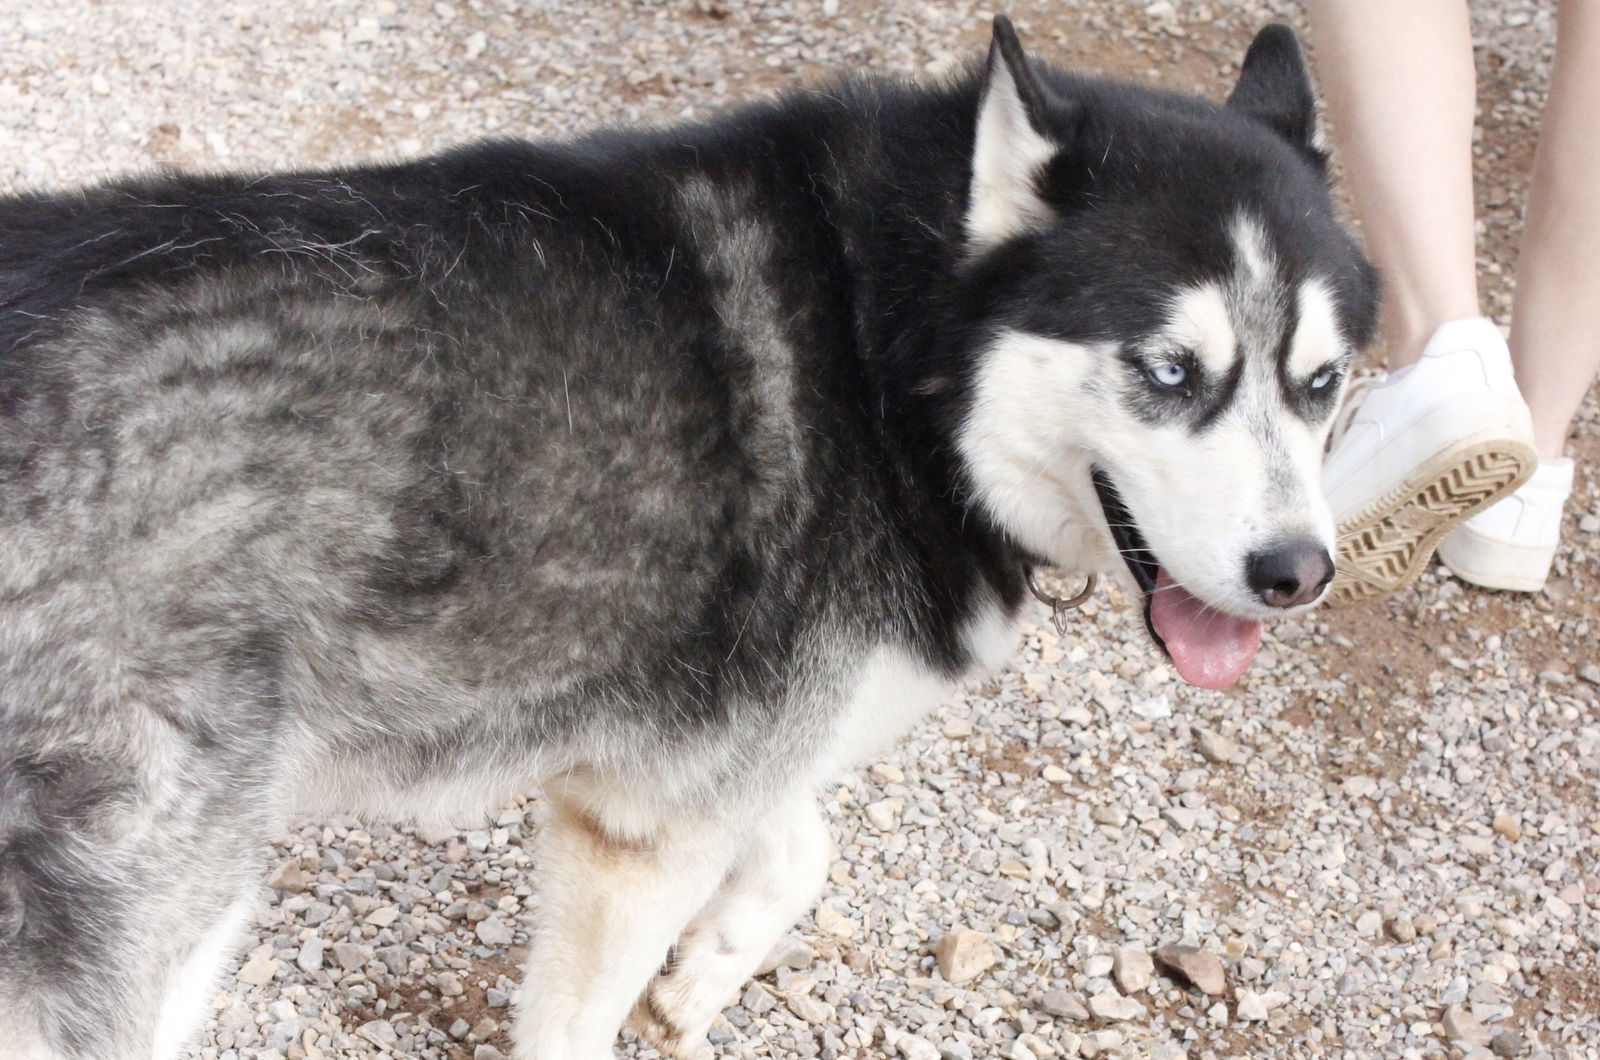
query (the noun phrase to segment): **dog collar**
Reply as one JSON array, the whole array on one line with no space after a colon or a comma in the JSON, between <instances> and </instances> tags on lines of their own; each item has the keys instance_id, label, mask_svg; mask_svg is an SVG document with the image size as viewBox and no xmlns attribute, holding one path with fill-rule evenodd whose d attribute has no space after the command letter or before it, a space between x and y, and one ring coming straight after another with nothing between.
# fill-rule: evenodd
<instances>
[{"instance_id":1,"label":"dog collar","mask_svg":"<svg viewBox=\"0 0 1600 1060\"><path fill-rule=\"evenodd\" d=\"M1034 568L1029 566L1025 574L1027 587L1033 596L1050 607L1052 623L1061 636L1067 632L1066 613L1081 606L1091 597L1096 587L1097 581L1096 575L1091 573L1086 575L1084 585L1078 593L1067 599L1057 597L1041 588L1035 578Z\"/></svg>"}]
</instances>

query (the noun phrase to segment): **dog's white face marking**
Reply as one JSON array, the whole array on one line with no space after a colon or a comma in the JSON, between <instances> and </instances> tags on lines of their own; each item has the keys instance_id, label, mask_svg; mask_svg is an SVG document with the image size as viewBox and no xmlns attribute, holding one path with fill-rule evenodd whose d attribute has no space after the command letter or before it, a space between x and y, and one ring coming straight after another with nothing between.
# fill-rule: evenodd
<instances>
[{"instance_id":1,"label":"dog's white face marking","mask_svg":"<svg viewBox=\"0 0 1600 1060\"><path fill-rule=\"evenodd\" d=\"M1285 540L1312 538L1332 550L1335 530L1319 486L1326 417L1308 420L1291 399L1323 370L1347 357L1350 344L1340 332L1331 286L1318 277L1287 288L1260 222L1241 215L1229 225L1236 251L1234 270L1221 280L1178 289L1165 322L1132 349L1076 344L1008 330L999 333L979 363L973 405L958 441L980 501L1025 547L1066 566L1127 576L1091 481L1092 468L1107 472L1153 554L1172 579L1206 603L1243 618L1274 615L1247 584L1247 557ZM1188 364L1183 374L1162 371L1169 364Z\"/></svg>"},{"instance_id":2,"label":"dog's white face marking","mask_svg":"<svg viewBox=\"0 0 1600 1060\"><path fill-rule=\"evenodd\" d=\"M1276 268L1264 227L1259 221L1242 212L1233 219L1230 233L1239 264L1235 274L1236 283L1242 280L1252 286L1259 288L1268 286L1275 282Z\"/></svg>"},{"instance_id":3,"label":"dog's white face marking","mask_svg":"<svg viewBox=\"0 0 1600 1060\"><path fill-rule=\"evenodd\" d=\"M1056 152L1056 146L1036 131L1030 123L1013 76L1004 62L995 62L980 106L975 142L966 226L970 246L977 249L987 248L1021 232L1047 223L1051 216L1050 207L1038 196L1035 178Z\"/></svg>"},{"instance_id":4,"label":"dog's white face marking","mask_svg":"<svg viewBox=\"0 0 1600 1060\"><path fill-rule=\"evenodd\" d=\"M1087 487L1091 461L1080 426L1069 421L1074 414L1092 412L1096 401L1091 383L1115 359L1115 348L1086 346L1009 329L999 333L982 359L974 390L972 408L957 441L981 504L1030 551L1085 570L1098 568L1085 560L1103 551L1099 509Z\"/></svg>"},{"instance_id":5,"label":"dog's white face marking","mask_svg":"<svg viewBox=\"0 0 1600 1060\"><path fill-rule=\"evenodd\" d=\"M1206 371L1220 377L1226 375L1238 358L1238 342L1224 291L1216 284L1208 283L1182 291L1176 299L1171 318L1164 334L1167 342L1174 349L1192 351Z\"/></svg>"},{"instance_id":6,"label":"dog's white face marking","mask_svg":"<svg viewBox=\"0 0 1600 1060\"><path fill-rule=\"evenodd\" d=\"M1347 352L1349 345L1340 334L1332 292L1324 281L1313 279L1302 284L1297 293L1298 324L1291 341L1287 365L1291 379L1301 382L1308 381L1326 366L1338 360Z\"/></svg>"}]
</instances>

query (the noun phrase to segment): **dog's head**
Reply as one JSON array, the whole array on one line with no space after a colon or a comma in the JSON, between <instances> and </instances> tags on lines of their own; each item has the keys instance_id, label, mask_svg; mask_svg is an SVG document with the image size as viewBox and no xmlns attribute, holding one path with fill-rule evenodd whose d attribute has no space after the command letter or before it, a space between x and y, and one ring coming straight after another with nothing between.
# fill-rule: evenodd
<instances>
[{"instance_id":1,"label":"dog's head","mask_svg":"<svg viewBox=\"0 0 1600 1060\"><path fill-rule=\"evenodd\" d=\"M1071 77L1029 65L1008 23L999 18L981 89L966 220L966 302L983 319L959 447L975 498L1024 549L1070 569L1120 571L1142 591L1149 628L1187 680L1215 688L1235 681L1253 658L1262 619L1318 601L1333 573L1334 526L1320 489L1321 452L1355 352L1372 331L1377 293L1373 272L1334 214L1314 133L1314 98L1299 49L1290 30L1273 25L1256 36L1226 106Z\"/></svg>"}]
</instances>

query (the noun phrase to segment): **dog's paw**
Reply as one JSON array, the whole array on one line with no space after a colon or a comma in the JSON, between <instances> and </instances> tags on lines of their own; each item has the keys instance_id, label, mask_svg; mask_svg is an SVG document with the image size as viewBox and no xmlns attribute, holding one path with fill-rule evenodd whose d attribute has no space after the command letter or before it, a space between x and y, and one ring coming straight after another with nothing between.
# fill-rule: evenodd
<instances>
[{"instance_id":1,"label":"dog's paw","mask_svg":"<svg viewBox=\"0 0 1600 1060\"><path fill-rule=\"evenodd\" d=\"M706 1036L716 1015L721 1009L720 999L709 1000L703 989L696 991L692 976L680 968L658 974L646 988L636 1003L629 1021L642 1040L671 1060L706 1060L713 1054Z\"/></svg>"},{"instance_id":2,"label":"dog's paw","mask_svg":"<svg viewBox=\"0 0 1600 1060\"><path fill-rule=\"evenodd\" d=\"M632 1025L640 1040L660 1054L673 1060L707 1060L710 1056L710 1045L703 1033L697 1036L676 1026L671 1018L650 1000L651 990L645 990L627 1021Z\"/></svg>"}]
</instances>

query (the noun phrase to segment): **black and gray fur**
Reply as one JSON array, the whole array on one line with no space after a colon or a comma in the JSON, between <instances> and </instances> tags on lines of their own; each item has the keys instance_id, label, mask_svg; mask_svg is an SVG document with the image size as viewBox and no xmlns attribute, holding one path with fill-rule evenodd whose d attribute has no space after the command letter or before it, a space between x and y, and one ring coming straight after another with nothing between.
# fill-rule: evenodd
<instances>
[{"instance_id":1,"label":"black and gray fur","mask_svg":"<svg viewBox=\"0 0 1600 1060\"><path fill-rule=\"evenodd\" d=\"M931 87L857 78L671 130L603 132L570 142L487 142L409 163L287 175L155 176L0 202L0 1012L24 1057L145 1058L164 997L204 929L253 888L262 840L287 812L309 808L399 815L483 805L554 775L592 775L663 812L748 822L777 793L814 779L855 665L877 644L906 645L929 670L953 677L973 662L963 631L983 609L1018 611L1026 566L1039 560L975 504L954 443L979 353L1001 325L1084 343L1148 332L1170 285L1232 268L1215 220L1244 207L1265 221L1281 268L1332 274L1350 332L1370 328L1372 279L1330 210L1295 54L1247 74L1232 107L1074 76L1034 62L1029 115L1063 147L1038 184L1056 222L975 254L963 230L983 68Z\"/></svg>"}]
</instances>

